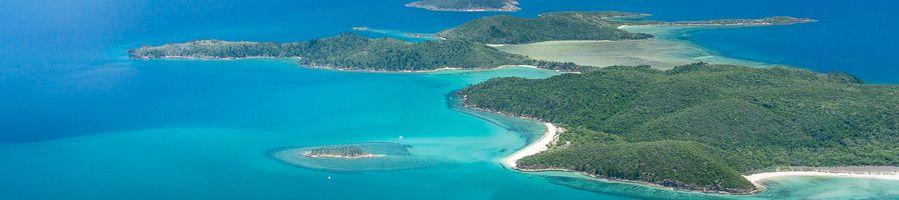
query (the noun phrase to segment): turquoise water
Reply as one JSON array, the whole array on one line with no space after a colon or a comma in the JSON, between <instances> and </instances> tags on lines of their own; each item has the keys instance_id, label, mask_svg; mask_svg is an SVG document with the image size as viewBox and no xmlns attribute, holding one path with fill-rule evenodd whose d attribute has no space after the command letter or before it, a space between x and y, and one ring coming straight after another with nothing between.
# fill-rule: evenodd
<instances>
[{"instance_id":1,"label":"turquoise water","mask_svg":"<svg viewBox=\"0 0 899 200\"><path fill-rule=\"evenodd\" d=\"M628 184L588 180L565 174L523 174L503 169L496 161L541 133L540 124L458 109L450 92L493 77L510 76L545 78L559 73L520 67L478 72L461 71L418 74L337 72L301 68L286 60L194 61L132 61L125 58L125 50L139 46L208 38L236 40L293 41L337 34L356 26L427 33L434 32L489 13L440 13L402 7L405 1L269 1L263 2L138 0L126 2L100 0L53 1L52 0L0 1L0 182L0 199L519 199L750 198L783 199L812 197L824 199L866 197L897 198L895 182L860 179L819 179L789 178L774 180L768 192L752 196L718 196L676 192ZM393 142L411 146L410 155L439 159L442 165L405 170L341 172L295 167L271 158L267 152L277 147L360 143ZM513 15L532 16L540 12L564 10L623 10L655 13L657 18L677 20L790 14L802 1L792 1L777 9L761 9L750 1L736 2L731 7L716 1L657 2L576 0L564 3L552 1L521 1L524 11ZM776 42L781 34L796 30L785 27L711 31L684 36L691 41L721 53L749 59L798 65L812 69L830 70L803 59L759 53L755 42L739 42L746 38L765 37L761 44ZM858 44L841 40L840 49L880 48L870 59L846 59L845 68L862 71L861 78L879 83L895 79L890 50L896 42L890 38L865 40ZM803 17L835 16L834 7L801 9ZM892 2L872 2L867 17L883 15ZM756 30L767 34L744 34L739 40L713 34ZM878 23L874 20L831 18L840 22ZM728 40L728 46L706 45L705 40ZM839 60L840 56L820 56L815 63ZM801 30L817 30L823 27L814 24L794 27ZM710 12L688 12L697 6L706 6ZM828 47L796 45L797 50ZM836 30L838 36L854 33ZM856 49L850 57L863 56Z\"/></svg>"}]
</instances>

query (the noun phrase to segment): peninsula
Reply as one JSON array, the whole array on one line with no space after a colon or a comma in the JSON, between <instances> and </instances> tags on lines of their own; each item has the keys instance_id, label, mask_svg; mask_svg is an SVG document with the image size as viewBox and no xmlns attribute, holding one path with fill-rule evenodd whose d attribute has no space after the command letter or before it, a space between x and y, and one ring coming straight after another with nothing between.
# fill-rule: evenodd
<instances>
[{"instance_id":1,"label":"peninsula","mask_svg":"<svg viewBox=\"0 0 899 200\"><path fill-rule=\"evenodd\" d=\"M424 0L405 4L408 7L420 8L435 11L471 12L514 12L522 9L517 6L519 2L512 0Z\"/></svg>"},{"instance_id":2,"label":"peninsula","mask_svg":"<svg viewBox=\"0 0 899 200\"><path fill-rule=\"evenodd\" d=\"M869 85L846 73L817 73L804 70L778 67L762 68L696 63L662 71L645 66L635 67L609 67L582 74L565 74L545 79L499 78L471 86L458 92L469 107L538 119L558 125L567 129L545 151L519 160L513 166L524 171L556 170L573 171L600 178L633 181L685 190L744 194L761 190L742 175L776 171L782 166L836 167L843 166L899 166L899 128L899 87L888 85Z\"/></svg>"}]
</instances>

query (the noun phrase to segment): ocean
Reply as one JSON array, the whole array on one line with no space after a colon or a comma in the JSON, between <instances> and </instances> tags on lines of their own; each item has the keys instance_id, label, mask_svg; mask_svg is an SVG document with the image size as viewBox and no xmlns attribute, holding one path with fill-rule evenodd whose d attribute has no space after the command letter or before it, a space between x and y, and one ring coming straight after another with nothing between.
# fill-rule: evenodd
<instances>
[{"instance_id":1,"label":"ocean","mask_svg":"<svg viewBox=\"0 0 899 200\"><path fill-rule=\"evenodd\" d=\"M314 1L310 0L235 1L109 0L16 0L0 2L0 151L0 199L584 199L681 198L700 199L899 198L898 182L860 179L816 178L788 178L773 180L767 192L749 196L703 195L618 183L582 179L561 173L525 174L506 170L496 162L542 132L535 122L459 110L451 93L465 86L495 77L543 78L559 74L552 71L516 67L487 71L463 71L415 74L344 72L302 68L285 59L255 59L231 61L202 61L180 60L146 61L127 59L128 48L201 39L264 41L297 41L338 34L358 25L387 30L432 33L478 17L499 14L532 17L544 12L574 10L615 10L652 13L655 20L696 20L720 18L752 18L780 15L816 18L821 22L788 26L709 30L683 33L680 38L722 56L797 67L818 71L847 71L871 83L899 83L898 61L894 59L898 48L896 20L899 3L888 1L743 1L692 0L688 1L521 1L522 12L513 13L465 13L437 12L403 7L403 0ZM269 152L279 147L386 142L409 145L411 154L441 160L440 164L411 169L370 172L342 172L295 167L272 158Z\"/></svg>"}]
</instances>

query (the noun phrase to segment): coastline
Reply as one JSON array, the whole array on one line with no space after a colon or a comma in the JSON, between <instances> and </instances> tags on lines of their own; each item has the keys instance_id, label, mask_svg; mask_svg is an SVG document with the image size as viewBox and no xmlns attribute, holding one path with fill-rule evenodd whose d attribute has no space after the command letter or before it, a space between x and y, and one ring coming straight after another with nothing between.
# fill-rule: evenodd
<instances>
[{"instance_id":1,"label":"coastline","mask_svg":"<svg viewBox=\"0 0 899 200\"><path fill-rule=\"evenodd\" d=\"M857 167L812 167L796 170L777 171L756 173L743 176L761 190L763 191L765 187L763 183L766 180L777 178L786 177L809 176L814 177L827 177L850 178L875 179L899 181L899 167L885 166L861 166Z\"/></svg>"},{"instance_id":2,"label":"coastline","mask_svg":"<svg viewBox=\"0 0 899 200\"><path fill-rule=\"evenodd\" d=\"M580 171L562 168L545 168L535 169L519 168L516 163L522 158L548 150L547 146L557 142L558 134L565 131L551 123L533 117L516 115L494 110L481 108L467 102L467 95L456 93L462 98L462 102L465 108L497 114L542 122L547 129L541 137L522 148L503 158L499 161L501 165L510 170L526 173L531 172L561 172L574 174L583 178L617 183L630 184L666 190L681 192L714 195L752 195L765 192L767 188L762 181L779 177L802 176L875 179L899 181L899 167L887 166L865 166L843 167L806 167L795 166L787 168L795 171L784 171L762 172L742 176L756 187L751 190L737 190L733 191L721 190L703 190L672 187L645 181L600 176Z\"/></svg>"},{"instance_id":3,"label":"coastline","mask_svg":"<svg viewBox=\"0 0 899 200\"><path fill-rule=\"evenodd\" d=\"M538 69L549 70L564 73L581 73L579 72L565 71L549 69L541 68L536 66L530 65L503 65L490 68L468 68L446 67L439 68L435 69L421 70L383 70L361 69L356 69L337 67L320 66L306 65L298 64L302 67L314 69L331 70L335 71L348 72L355 72L378 73L431 73L451 71L483 71L496 70L513 67L521 67L525 68Z\"/></svg>"},{"instance_id":4,"label":"coastline","mask_svg":"<svg viewBox=\"0 0 899 200\"><path fill-rule=\"evenodd\" d=\"M515 12L521 10L521 8L517 6L519 2L513 0L509 0L504 3L503 7L499 8L488 8L484 7L480 8L469 8L465 9L453 8L442 8L437 6L431 5L418 1L405 4L406 7L424 9L432 11L455 12Z\"/></svg>"},{"instance_id":5,"label":"coastline","mask_svg":"<svg viewBox=\"0 0 899 200\"><path fill-rule=\"evenodd\" d=\"M356 156L335 155L314 155L310 153L306 152L305 152L300 155L312 158L324 158L345 159L355 159L374 158L383 157L386 155L376 154L367 154Z\"/></svg>"},{"instance_id":6,"label":"coastline","mask_svg":"<svg viewBox=\"0 0 899 200\"><path fill-rule=\"evenodd\" d=\"M529 156L548 150L548 146L554 143L557 139L559 134L564 131L564 129L556 126L554 124L547 122L543 122L546 129L543 135L537 140L527 145L520 149L505 157L501 160L501 164L506 167L512 169L523 171L525 171L517 168L517 161L525 157Z\"/></svg>"},{"instance_id":7,"label":"coastline","mask_svg":"<svg viewBox=\"0 0 899 200\"><path fill-rule=\"evenodd\" d=\"M265 56L258 56L236 57L207 57L185 56L174 56L152 57L140 57L130 56L133 61L134 59L141 60L188 60L211 61L228 61L235 60L258 59L302 59L302 57L287 57Z\"/></svg>"},{"instance_id":8,"label":"coastline","mask_svg":"<svg viewBox=\"0 0 899 200\"><path fill-rule=\"evenodd\" d=\"M495 70L512 67L520 67L536 69L544 69L533 65L503 65L490 68L469 68L447 67L443 67L434 69L414 70L387 70L365 69L357 69L342 67L323 66L315 65L306 65L294 62L301 68L328 70L346 72L356 72L379 73L431 73L449 71L461 71L465 70L478 71L482 71ZM295 60L302 59L302 57L277 57L263 56L241 57L203 57L181 56L165 56L163 57L154 58L146 57L133 57L130 59L143 60L171 60L175 61L179 60L198 61L232 61L258 59L280 59ZM579 72L565 71L549 69L545 69L565 73L581 73Z\"/></svg>"}]
</instances>

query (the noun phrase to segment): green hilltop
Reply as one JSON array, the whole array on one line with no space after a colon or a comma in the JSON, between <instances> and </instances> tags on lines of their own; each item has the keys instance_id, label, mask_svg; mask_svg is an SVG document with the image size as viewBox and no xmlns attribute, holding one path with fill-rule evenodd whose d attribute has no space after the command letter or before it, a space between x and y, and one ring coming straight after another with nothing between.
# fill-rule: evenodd
<instances>
[{"instance_id":1,"label":"green hilltop","mask_svg":"<svg viewBox=\"0 0 899 200\"><path fill-rule=\"evenodd\" d=\"M610 12L560 12L543 14L537 18L519 18L503 15L480 18L437 34L444 39L424 42L407 42L391 38L373 39L351 33L344 33L337 36L289 43L205 40L155 46L146 46L128 51L131 57L141 59L154 59L175 57L209 59L229 59L259 57L293 57L300 58L298 64L307 66L354 70L387 71L406 71L431 70L444 68L487 69L505 65L530 65L548 69L564 71L589 71L593 67L577 65L569 62L553 62L531 59L525 56L500 51L485 44L510 44L527 43L554 40L623 40L652 38L649 34L633 33L617 28L621 25L654 23L659 24L663 22L615 20L611 19L638 18L648 14L608 11ZM716 23L760 23L764 24L785 23L806 19L783 17L755 20L730 20L712 21Z\"/></svg>"},{"instance_id":2,"label":"green hilltop","mask_svg":"<svg viewBox=\"0 0 899 200\"><path fill-rule=\"evenodd\" d=\"M613 18L636 17L645 16L645 14L620 12L569 12L547 13L535 18L519 18L507 15L490 16L472 20L457 27L440 32L438 36L450 39L461 39L490 44L519 44L558 40L621 40L644 39L653 38L651 34L633 33L617 28L622 24L608 20Z\"/></svg>"},{"instance_id":3,"label":"green hilltop","mask_svg":"<svg viewBox=\"0 0 899 200\"><path fill-rule=\"evenodd\" d=\"M517 2L513 0L422 0L406 4L407 7L421 8L436 11L458 11L462 12L481 11L494 11L513 12L521 9L517 6Z\"/></svg>"},{"instance_id":4,"label":"green hilltop","mask_svg":"<svg viewBox=\"0 0 899 200\"><path fill-rule=\"evenodd\" d=\"M531 65L549 69L569 71L580 70L581 66L577 66L571 63L548 62L530 59L524 56L503 52L480 43L460 40L442 40L412 43L390 38L372 39L351 33L344 33L338 36L292 43L254 42L232 42L212 40L205 40L158 46L148 46L128 51L133 58L152 59L171 57L180 57L214 59L222 59L256 57L300 57L299 64L309 66L353 70L392 71L415 70L432 70L447 67L474 69L486 69L504 65Z\"/></svg>"},{"instance_id":5,"label":"green hilltop","mask_svg":"<svg viewBox=\"0 0 899 200\"><path fill-rule=\"evenodd\" d=\"M899 166L899 86L862 84L857 78L843 73L819 73L787 68L756 68L698 63L664 71L641 67L610 67L583 74L567 74L540 80L513 78L493 79L460 91L468 105L482 109L535 118L561 124L570 130L562 134L551 150L520 160L519 167L526 169L558 168L583 172L601 177L642 181L684 189L744 193L756 189L739 174L782 166Z\"/></svg>"}]
</instances>

